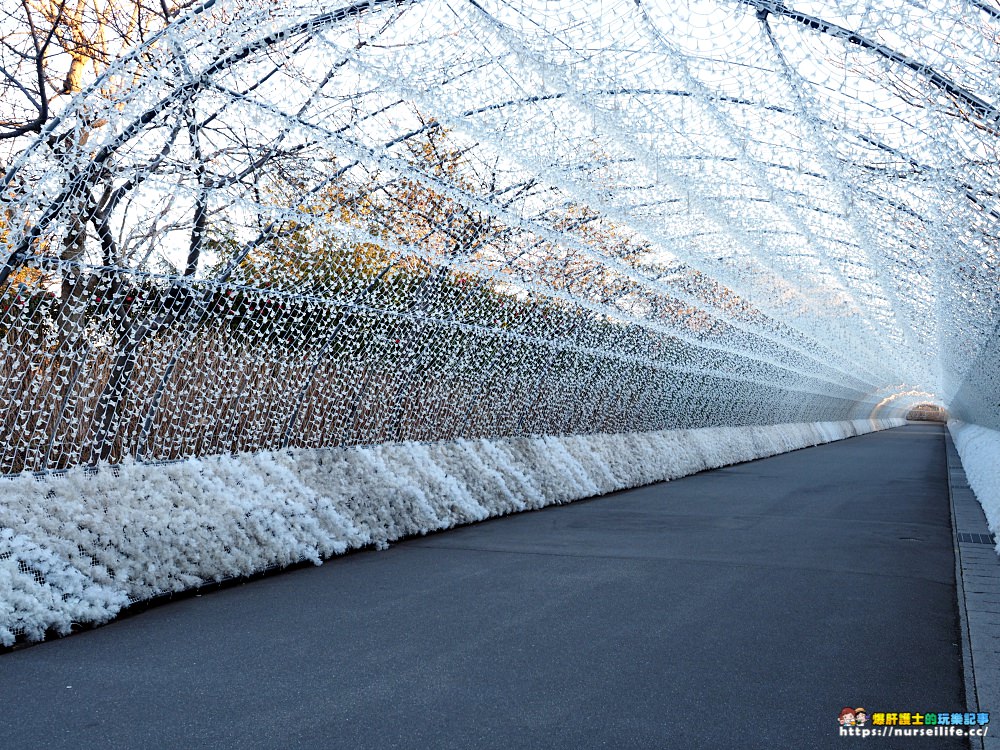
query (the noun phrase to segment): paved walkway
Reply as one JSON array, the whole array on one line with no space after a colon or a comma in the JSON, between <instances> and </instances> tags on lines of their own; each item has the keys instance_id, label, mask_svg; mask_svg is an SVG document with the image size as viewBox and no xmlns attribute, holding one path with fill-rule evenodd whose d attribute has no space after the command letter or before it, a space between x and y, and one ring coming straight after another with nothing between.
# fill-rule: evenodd
<instances>
[{"instance_id":1,"label":"paved walkway","mask_svg":"<svg viewBox=\"0 0 1000 750\"><path fill-rule=\"evenodd\" d=\"M841 706L863 706L872 711L960 711L965 706L943 433L938 425L913 425L566 506L478 524L170 604L90 632L0 656L0 692L4 697L0 747L23 748L481 748L719 748L968 747L958 741L839 738L836 720Z\"/></svg>"}]
</instances>

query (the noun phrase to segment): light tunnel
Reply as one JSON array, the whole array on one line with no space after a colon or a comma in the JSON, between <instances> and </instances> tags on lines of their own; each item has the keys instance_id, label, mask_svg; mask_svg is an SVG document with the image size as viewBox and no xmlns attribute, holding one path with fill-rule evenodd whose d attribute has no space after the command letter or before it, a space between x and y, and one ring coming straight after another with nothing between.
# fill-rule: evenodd
<instances>
[{"instance_id":1,"label":"light tunnel","mask_svg":"<svg viewBox=\"0 0 1000 750\"><path fill-rule=\"evenodd\" d=\"M416 445L431 452L471 441L615 438L703 429L734 430L903 419L915 404L937 404L959 421L1000 430L997 284L1000 261L1000 10L987 0L943 4L724 0L690 2L482 0L210 0L139 19L140 33L103 36L101 56L65 50L33 68L39 38L13 35L4 65L0 200L0 472L13 478L141 472L209 458ZM2 23L27 29L24 10L10 9Z\"/></svg>"}]
</instances>

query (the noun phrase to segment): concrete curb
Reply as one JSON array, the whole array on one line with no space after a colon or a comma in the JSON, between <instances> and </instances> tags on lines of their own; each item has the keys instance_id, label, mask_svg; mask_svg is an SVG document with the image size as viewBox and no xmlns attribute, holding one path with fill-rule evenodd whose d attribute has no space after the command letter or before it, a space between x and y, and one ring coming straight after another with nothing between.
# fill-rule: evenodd
<instances>
[{"instance_id":1,"label":"concrete curb","mask_svg":"<svg viewBox=\"0 0 1000 750\"><path fill-rule=\"evenodd\" d=\"M969 485L960 458L950 434L945 430L958 603L961 622L963 661L966 689L967 710L991 712L992 723L1000 723L1000 682L996 678L1000 673L1000 559L992 545L960 540L960 535L969 534L990 536L990 532L982 508ZM985 739L978 738L970 743L974 750L1000 750L1000 734L989 733ZM999 727L992 727L995 732L1000 732Z\"/></svg>"}]
</instances>

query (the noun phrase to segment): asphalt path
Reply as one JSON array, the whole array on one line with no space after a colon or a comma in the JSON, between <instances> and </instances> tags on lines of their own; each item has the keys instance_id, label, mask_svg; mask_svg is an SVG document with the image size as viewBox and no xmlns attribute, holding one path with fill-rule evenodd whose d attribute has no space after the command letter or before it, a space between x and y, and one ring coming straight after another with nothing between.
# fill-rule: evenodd
<instances>
[{"instance_id":1,"label":"asphalt path","mask_svg":"<svg viewBox=\"0 0 1000 750\"><path fill-rule=\"evenodd\" d=\"M968 747L957 740L850 739L838 736L837 716L844 705L888 712L962 711L964 701L943 433L939 425L912 425L591 500L464 527L160 606L101 628L0 656L0 748L722 748Z\"/></svg>"}]
</instances>

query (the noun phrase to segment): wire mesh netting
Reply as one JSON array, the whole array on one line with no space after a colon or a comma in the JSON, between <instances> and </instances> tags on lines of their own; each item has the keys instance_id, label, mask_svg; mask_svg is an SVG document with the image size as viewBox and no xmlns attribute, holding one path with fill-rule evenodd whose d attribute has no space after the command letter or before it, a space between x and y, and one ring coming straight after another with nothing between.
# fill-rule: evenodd
<instances>
[{"instance_id":1,"label":"wire mesh netting","mask_svg":"<svg viewBox=\"0 0 1000 750\"><path fill-rule=\"evenodd\" d=\"M1000 97L1000 10L986 0L944 4L744 0L583 2L211 0L199 6L153 8L123 0L98 11L28 3L4 11L3 79L0 306L0 473L49 470L132 457L150 461L228 452L512 435L642 431L681 427L850 419L935 402L970 420L997 427L998 101Z\"/></svg>"}]
</instances>

